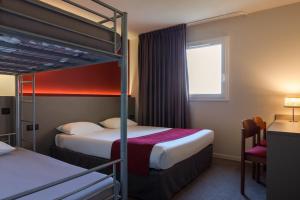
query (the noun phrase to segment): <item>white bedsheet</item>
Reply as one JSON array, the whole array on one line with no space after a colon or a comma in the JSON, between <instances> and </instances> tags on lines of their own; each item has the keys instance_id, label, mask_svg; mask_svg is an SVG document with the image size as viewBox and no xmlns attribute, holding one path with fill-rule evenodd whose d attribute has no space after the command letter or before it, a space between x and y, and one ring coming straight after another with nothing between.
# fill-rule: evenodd
<instances>
[{"instance_id":1,"label":"white bedsheet","mask_svg":"<svg viewBox=\"0 0 300 200\"><path fill-rule=\"evenodd\" d=\"M61 161L33 152L18 147L16 150L10 153L0 156L0 199L4 199L10 196L56 181L79 173L85 171L85 169L71 165ZM95 172L72 180L35 193L19 199L20 200L52 200L60 197L80 188L85 187L94 182L104 177L104 174L96 173ZM64 198L64 200L71 200L90 199L91 195L99 193L94 199L105 199L112 195L112 189L105 189L107 187L114 182L111 177L105 180L68 197ZM103 193L100 191L104 189Z\"/></svg>"},{"instance_id":2,"label":"white bedsheet","mask_svg":"<svg viewBox=\"0 0 300 200\"><path fill-rule=\"evenodd\" d=\"M214 137L214 133L212 130L204 129L194 134L176 140L160 143L155 145L152 150L150 157L150 168L159 169L167 169L179 162L186 159L200 151L209 145L213 143ZM78 152L85 154L99 157L107 159L110 159L111 155L111 149L112 143L116 140L120 138L120 129L106 129L100 132L95 132L87 134L75 135L57 134L55 141L57 146L63 148ZM135 126L133 127L128 127L128 138L138 137L155 133L167 130L170 128L153 127L147 126Z\"/></svg>"}]
</instances>

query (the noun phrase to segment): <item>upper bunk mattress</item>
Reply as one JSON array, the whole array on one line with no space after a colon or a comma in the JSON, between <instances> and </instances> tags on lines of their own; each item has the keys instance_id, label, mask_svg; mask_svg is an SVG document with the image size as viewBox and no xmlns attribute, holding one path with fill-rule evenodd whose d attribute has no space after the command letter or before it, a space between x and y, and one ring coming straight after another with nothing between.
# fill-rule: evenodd
<instances>
[{"instance_id":1,"label":"upper bunk mattress","mask_svg":"<svg viewBox=\"0 0 300 200\"><path fill-rule=\"evenodd\" d=\"M111 29L80 17L39 1L31 2L31 0L0 0L0 24L1 26L43 36L77 44L90 47L101 50L114 53L114 33ZM120 36L117 34L117 46L120 47Z\"/></svg>"},{"instance_id":2,"label":"upper bunk mattress","mask_svg":"<svg viewBox=\"0 0 300 200\"><path fill-rule=\"evenodd\" d=\"M177 163L184 160L197 153L209 145L213 143L214 138L214 134L213 130L203 129L194 134L178 139L166 142L155 144L150 155L150 168L159 169L167 169L171 167ZM60 134L56 135L55 143L58 147L67 149L85 154L99 157L107 159L111 159L111 150L113 142L120 139L120 129L105 129L102 131L90 133L85 133L78 135L72 135ZM134 126L132 127L128 127L128 138L138 137L152 134L168 130L171 128L154 127L146 126Z\"/></svg>"},{"instance_id":3,"label":"upper bunk mattress","mask_svg":"<svg viewBox=\"0 0 300 200\"><path fill-rule=\"evenodd\" d=\"M20 148L10 153L0 156L0 175L1 179L0 184L0 199L1 199L38 187L81 172L85 170L85 169L68 164L46 156ZM90 184L104 176L103 174L97 173L96 172L75 179L36 193L35 193L20 199L29 200L35 199L52 200L80 188ZM105 199L113 194L112 189L105 189L114 182L111 177L88 188L74 195L70 196L64 199L90 199L89 197L96 194L96 199Z\"/></svg>"}]
</instances>

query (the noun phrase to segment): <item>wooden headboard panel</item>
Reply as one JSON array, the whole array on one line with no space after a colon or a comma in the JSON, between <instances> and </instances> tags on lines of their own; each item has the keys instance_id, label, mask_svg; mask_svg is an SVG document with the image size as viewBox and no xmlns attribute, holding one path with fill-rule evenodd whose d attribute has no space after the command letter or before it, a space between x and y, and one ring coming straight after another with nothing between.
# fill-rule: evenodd
<instances>
[{"instance_id":1,"label":"wooden headboard panel","mask_svg":"<svg viewBox=\"0 0 300 200\"><path fill-rule=\"evenodd\" d=\"M37 148L38 152L45 154L49 154L50 147L54 144L54 140L55 136L58 133L55 128L62 124L71 122L82 121L98 122L108 118L113 117L119 116L120 112L120 97L91 97L47 96L38 96L36 105L37 111L37 122L39 125L37 140ZM135 107L135 99L130 97L129 98L129 117L134 119ZM24 105L24 111L23 118L31 119L31 105ZM29 131L24 131L26 138L31 135ZM22 130L26 130L25 125ZM26 145L30 145L29 141Z\"/></svg>"}]
</instances>

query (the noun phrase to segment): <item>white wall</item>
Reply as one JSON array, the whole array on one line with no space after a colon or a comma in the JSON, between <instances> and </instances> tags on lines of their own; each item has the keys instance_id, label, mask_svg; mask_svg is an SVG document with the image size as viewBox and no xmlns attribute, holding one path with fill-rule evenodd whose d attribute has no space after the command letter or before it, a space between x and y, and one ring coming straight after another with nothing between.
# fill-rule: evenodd
<instances>
[{"instance_id":1,"label":"white wall","mask_svg":"<svg viewBox=\"0 0 300 200\"><path fill-rule=\"evenodd\" d=\"M290 94L295 95L300 93L300 3L287 6L259 12L247 15L210 23L192 26L188 28L188 42L223 36L230 36L230 62L229 66L230 70L230 100L225 102L191 102L191 122L193 127L198 127L209 128L215 130L215 138L214 151L218 156L230 158L234 159L238 159L240 154L240 136L241 120L252 117L254 115L259 115L271 122L275 113L290 113L289 109L283 108L283 97Z\"/></svg>"},{"instance_id":2,"label":"white wall","mask_svg":"<svg viewBox=\"0 0 300 200\"><path fill-rule=\"evenodd\" d=\"M15 80L14 76L6 75L0 75L0 96L14 96L15 94Z\"/></svg>"},{"instance_id":3,"label":"white wall","mask_svg":"<svg viewBox=\"0 0 300 200\"><path fill-rule=\"evenodd\" d=\"M135 109L135 115L137 120L138 108L138 81L138 48L139 42L138 35L131 33L129 34L130 44L130 51L129 68L130 72L129 89L131 96L135 98L135 104L136 108Z\"/></svg>"},{"instance_id":4,"label":"white wall","mask_svg":"<svg viewBox=\"0 0 300 200\"><path fill-rule=\"evenodd\" d=\"M132 96L137 97L138 91L138 43L139 41L137 35L136 37L132 37L130 40L130 53L129 68L130 72L129 89L130 91Z\"/></svg>"}]
</instances>

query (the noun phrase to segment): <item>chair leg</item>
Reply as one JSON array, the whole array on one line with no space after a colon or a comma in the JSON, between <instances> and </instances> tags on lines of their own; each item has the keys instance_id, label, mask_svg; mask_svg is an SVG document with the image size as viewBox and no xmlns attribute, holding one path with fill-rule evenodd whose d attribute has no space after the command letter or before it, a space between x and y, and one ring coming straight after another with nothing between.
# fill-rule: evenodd
<instances>
[{"instance_id":1,"label":"chair leg","mask_svg":"<svg viewBox=\"0 0 300 200\"><path fill-rule=\"evenodd\" d=\"M243 160L241 160L241 180L240 187L240 191L242 195L245 195L244 191L245 185L245 161Z\"/></svg>"},{"instance_id":2,"label":"chair leg","mask_svg":"<svg viewBox=\"0 0 300 200\"><path fill-rule=\"evenodd\" d=\"M256 163L254 162L252 162L252 177L255 181L256 177Z\"/></svg>"},{"instance_id":3,"label":"chair leg","mask_svg":"<svg viewBox=\"0 0 300 200\"><path fill-rule=\"evenodd\" d=\"M257 171L256 178L256 182L259 183L260 181L260 170L261 166L260 163L257 163L256 169Z\"/></svg>"},{"instance_id":4,"label":"chair leg","mask_svg":"<svg viewBox=\"0 0 300 200\"><path fill-rule=\"evenodd\" d=\"M263 164L263 169L265 173L266 171L266 164Z\"/></svg>"}]
</instances>

